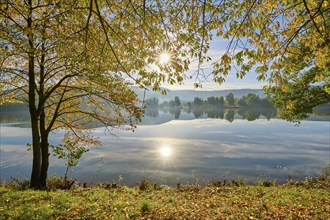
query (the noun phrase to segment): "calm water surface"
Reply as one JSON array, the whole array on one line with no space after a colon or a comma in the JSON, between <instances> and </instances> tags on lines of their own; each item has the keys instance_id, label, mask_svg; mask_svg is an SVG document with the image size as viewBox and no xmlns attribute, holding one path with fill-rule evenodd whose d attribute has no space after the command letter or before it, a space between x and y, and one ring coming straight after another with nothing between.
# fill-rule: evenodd
<instances>
[{"instance_id":1,"label":"calm water surface","mask_svg":"<svg viewBox=\"0 0 330 220\"><path fill-rule=\"evenodd\" d=\"M244 178L251 182L255 182L260 179L275 179L279 182L283 182L290 176L295 179L300 179L320 173L321 169L329 165L329 136L330 128L329 121L303 121L300 126L278 119L260 119L253 121L237 119L231 122L223 119L213 119L203 118L190 120L174 120L155 125L141 125L134 132L126 131L114 131L117 137L109 135L104 128L99 128L94 131L95 136L99 136L103 144L102 147L92 149L81 158L78 166L73 168L70 176L84 182L110 181L117 180L121 176L126 184L134 184L145 178L163 184L175 184L179 182L189 182L217 180L236 178ZM10 177L21 178L29 178L31 171L32 152L26 150L26 143L31 143L30 129L2 123L0 127L1 135L1 181L9 181ZM52 157L49 172L63 175L65 171L64 161ZM54 144L60 143L63 133L59 132L52 135L50 142Z\"/></svg>"}]
</instances>

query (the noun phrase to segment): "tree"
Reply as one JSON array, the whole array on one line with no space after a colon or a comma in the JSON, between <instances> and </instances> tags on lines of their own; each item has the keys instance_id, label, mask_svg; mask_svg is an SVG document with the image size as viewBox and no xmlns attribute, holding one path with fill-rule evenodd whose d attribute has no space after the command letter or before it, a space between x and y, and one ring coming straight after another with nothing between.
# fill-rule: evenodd
<instances>
[{"instance_id":1,"label":"tree","mask_svg":"<svg viewBox=\"0 0 330 220\"><path fill-rule=\"evenodd\" d=\"M55 146L51 146L53 150L53 155L58 157L58 159L62 159L66 161L66 170L64 176L63 184L63 188L66 189L70 188L74 182L74 180L70 185L68 179L68 175L70 167L78 166L78 162L82 155L88 151L90 150L84 146L81 142L76 139L72 139L72 136L68 135L65 135L63 139L63 143L59 145Z\"/></svg>"},{"instance_id":2,"label":"tree","mask_svg":"<svg viewBox=\"0 0 330 220\"><path fill-rule=\"evenodd\" d=\"M214 20L217 35L229 39L226 53L222 55L219 61L214 63L214 81L221 83L232 69L236 71L237 77L242 78L250 71L258 72L258 80L266 80L270 83L265 89L272 97L277 106L283 108L282 117L291 120L305 118L315 106L329 101L330 97L330 15L329 1L324 0L278 1L221 1L222 5L218 7L215 13Z\"/></svg>"},{"instance_id":3,"label":"tree","mask_svg":"<svg viewBox=\"0 0 330 220\"><path fill-rule=\"evenodd\" d=\"M298 122L303 119L307 118L310 113L313 113L313 109L317 106L326 103L330 103L330 95L326 92L325 92L321 86L314 85L312 82L316 83L314 79L315 75L312 70L308 70L310 71L305 72L302 77L295 77L288 81L281 83L284 89L279 89L275 87L269 89L271 89L268 93L272 94L271 99L275 104L277 106L281 107L280 115L281 117L293 122Z\"/></svg>"},{"instance_id":4,"label":"tree","mask_svg":"<svg viewBox=\"0 0 330 220\"><path fill-rule=\"evenodd\" d=\"M226 101L229 107L232 106L234 106L235 102L234 94L233 93L229 93L226 97Z\"/></svg>"},{"instance_id":5,"label":"tree","mask_svg":"<svg viewBox=\"0 0 330 220\"><path fill-rule=\"evenodd\" d=\"M11 102L26 102L29 107L31 125L33 161L31 179L31 188L45 188L49 163L49 134L58 129L67 129L76 140L91 144L98 144L98 140L90 136L88 128L102 125L108 127L133 129L143 113L136 95L129 87L134 84L142 87L150 86L159 91L161 82L181 83L185 77L183 73L188 67L191 58L201 56L195 49L206 50L208 46L207 42L200 43L201 36L206 34L204 21L199 15L205 15L205 4L198 1L164 3L159 1L114 1L84 0L80 1L22 0L5 0L0 4L0 104ZM159 64L158 57L163 52L170 54L170 61L166 64Z\"/></svg>"},{"instance_id":6,"label":"tree","mask_svg":"<svg viewBox=\"0 0 330 220\"><path fill-rule=\"evenodd\" d=\"M141 115L142 111L138 108L136 95L128 87L128 83L124 81L122 77L107 73L116 71L115 67L110 68L114 59L104 59L105 55L110 56L109 49L105 48L105 43L100 42L100 36L92 26L97 26L90 19L88 30L84 31L84 23L80 21L84 15L72 11L78 6L63 2L55 3L38 1L38 3L31 1L14 2L8 1L6 5L1 5L1 94L2 102L20 101L28 103L31 121L33 161L31 180L31 187L38 188L46 187L47 172L49 165L49 144L48 140L50 132L63 128L68 130L75 135L77 140L83 140L91 144L98 144L97 140L90 137L83 129L101 123L106 126L117 126L127 122L132 125ZM89 50L90 47L95 47L93 51ZM127 112L126 117L121 112ZM97 52L102 51L103 55Z\"/></svg>"},{"instance_id":7,"label":"tree","mask_svg":"<svg viewBox=\"0 0 330 220\"><path fill-rule=\"evenodd\" d=\"M154 98L152 98L145 100L146 106L146 108L158 108L159 104L159 102L158 98L152 97Z\"/></svg>"},{"instance_id":8,"label":"tree","mask_svg":"<svg viewBox=\"0 0 330 220\"><path fill-rule=\"evenodd\" d=\"M176 107L180 107L181 106L181 102L179 97L177 96L175 96L174 99L174 106Z\"/></svg>"},{"instance_id":9,"label":"tree","mask_svg":"<svg viewBox=\"0 0 330 220\"><path fill-rule=\"evenodd\" d=\"M203 104L203 100L201 98L197 97L195 97L193 102L192 105L194 108L201 108Z\"/></svg>"},{"instance_id":10,"label":"tree","mask_svg":"<svg viewBox=\"0 0 330 220\"><path fill-rule=\"evenodd\" d=\"M248 94L247 95L242 97L239 101L240 105L244 106L248 106L251 107L256 106L258 105L260 101L260 97L259 96L255 94L250 93Z\"/></svg>"},{"instance_id":11,"label":"tree","mask_svg":"<svg viewBox=\"0 0 330 220\"><path fill-rule=\"evenodd\" d=\"M224 106L224 97L222 95L219 99L219 104L220 106Z\"/></svg>"},{"instance_id":12,"label":"tree","mask_svg":"<svg viewBox=\"0 0 330 220\"><path fill-rule=\"evenodd\" d=\"M158 111L159 106L159 102L158 98L152 97L154 98L152 98L145 100L146 105L145 108L145 115L153 117L158 117L159 115L159 109Z\"/></svg>"},{"instance_id":13,"label":"tree","mask_svg":"<svg viewBox=\"0 0 330 220\"><path fill-rule=\"evenodd\" d=\"M215 105L216 103L216 99L213 95L212 97L208 97L207 100L208 105Z\"/></svg>"}]
</instances>

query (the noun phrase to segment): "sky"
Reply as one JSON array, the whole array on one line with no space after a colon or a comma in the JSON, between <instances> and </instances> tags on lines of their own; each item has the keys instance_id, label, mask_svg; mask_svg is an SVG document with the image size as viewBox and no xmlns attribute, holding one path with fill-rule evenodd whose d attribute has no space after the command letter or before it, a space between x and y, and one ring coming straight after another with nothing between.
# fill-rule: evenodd
<instances>
[{"instance_id":1,"label":"sky","mask_svg":"<svg viewBox=\"0 0 330 220\"><path fill-rule=\"evenodd\" d=\"M208 79L208 81L202 83L202 88L197 90L215 90L238 89L261 89L268 83L263 81L261 82L257 80L257 74L252 70L242 79L237 79L236 74L234 70L232 70L226 79L225 83L220 85L213 82L212 78ZM208 74L212 72L212 63L220 59L220 57L226 50L229 40L223 39L218 37L214 37L214 38L210 43L210 47L209 51L207 55L213 59L211 61L203 65L205 74ZM164 84L163 87L173 90L185 90L187 89L192 90L196 90L194 86L195 78L191 80L185 80L183 85L174 85ZM195 72L194 65L189 71L188 69L187 75L191 75Z\"/></svg>"}]
</instances>

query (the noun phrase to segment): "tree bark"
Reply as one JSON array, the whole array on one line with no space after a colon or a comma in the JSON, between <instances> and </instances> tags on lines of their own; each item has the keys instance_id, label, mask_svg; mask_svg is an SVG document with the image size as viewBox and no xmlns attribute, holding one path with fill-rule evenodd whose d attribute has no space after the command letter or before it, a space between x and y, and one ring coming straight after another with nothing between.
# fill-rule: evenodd
<instances>
[{"instance_id":1,"label":"tree bark","mask_svg":"<svg viewBox=\"0 0 330 220\"><path fill-rule=\"evenodd\" d=\"M36 108L35 85L35 74L34 65L35 67L34 47L33 32L29 31L27 35L29 44L29 49L28 53L29 65L28 73L29 77L29 89L28 96L30 117L31 121L32 133L32 144L33 158L31 178L30 185L31 188L40 188L40 178L41 160L40 137L38 123L38 113ZM27 26L29 30L32 30L32 0L29 0L28 3L30 7L29 10L29 15L27 19Z\"/></svg>"},{"instance_id":2,"label":"tree bark","mask_svg":"<svg viewBox=\"0 0 330 220\"><path fill-rule=\"evenodd\" d=\"M49 149L48 138L42 138L41 144L42 160L41 166L40 181L40 187L44 189L48 187L47 186L46 182L48 174L49 160Z\"/></svg>"},{"instance_id":3,"label":"tree bark","mask_svg":"<svg viewBox=\"0 0 330 220\"><path fill-rule=\"evenodd\" d=\"M46 189L47 187L46 183L49 164L49 145L48 140L49 132L46 131L46 118L44 106L45 106L44 88L45 64L45 56L46 52L45 45L45 35L44 37L46 25L45 22L43 26L42 37L42 45L41 43L42 53L40 62L40 66L39 97L39 102L38 107L40 114L40 123L41 147L41 154L42 158L41 163L40 186L41 188Z\"/></svg>"},{"instance_id":4,"label":"tree bark","mask_svg":"<svg viewBox=\"0 0 330 220\"><path fill-rule=\"evenodd\" d=\"M32 136L33 156L33 160L31 177L30 186L31 188L35 188L36 189L40 187L40 180L41 160L41 155L40 142L39 131L36 117L34 112L31 112L31 106L30 109L31 120L32 132Z\"/></svg>"},{"instance_id":5,"label":"tree bark","mask_svg":"<svg viewBox=\"0 0 330 220\"><path fill-rule=\"evenodd\" d=\"M46 182L48 173L49 161L49 152L48 133L45 128L45 114L44 109L41 110L40 119L40 123L41 143L41 153L42 157L41 164L40 185L40 187L44 189L47 188Z\"/></svg>"},{"instance_id":6,"label":"tree bark","mask_svg":"<svg viewBox=\"0 0 330 220\"><path fill-rule=\"evenodd\" d=\"M32 170L30 186L33 188L39 188L40 184L39 182L40 180L41 158L40 137L38 123L38 115L35 104L35 92L34 94L35 87L34 80L35 82L34 69L34 57L30 55L29 60L29 109L31 121L32 133L32 137L33 159Z\"/></svg>"}]
</instances>

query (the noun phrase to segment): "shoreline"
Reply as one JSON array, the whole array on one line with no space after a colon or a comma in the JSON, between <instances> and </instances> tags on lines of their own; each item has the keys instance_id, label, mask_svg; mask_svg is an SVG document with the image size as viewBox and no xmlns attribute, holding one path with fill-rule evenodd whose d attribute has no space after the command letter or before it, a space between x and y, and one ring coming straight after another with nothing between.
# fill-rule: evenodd
<instances>
[{"instance_id":1,"label":"shoreline","mask_svg":"<svg viewBox=\"0 0 330 220\"><path fill-rule=\"evenodd\" d=\"M147 178L140 179L139 181L134 181L134 183L127 184L124 179L120 175L117 180L109 181L85 182L76 180L69 177L66 183L64 181L64 176L51 175L47 180L47 184L48 190L54 190L61 189L67 190L83 188L89 188L98 187L108 189L112 188L125 187L132 188L139 187L152 189L173 188L179 189L181 185L189 187L193 186L204 187L230 187L247 186L252 187L261 186L265 187L278 186L309 186L315 187L315 183L319 182L318 187L321 187L320 183L324 183L330 189L330 167L328 167L323 169L323 174L311 176L307 176L301 179L293 179L290 177L285 181L280 182L275 179L269 178L260 179L252 182L240 177L229 179L231 178L204 180L202 181L198 179L194 182L186 182L178 181L172 184L166 184L151 180ZM11 177L11 180L8 182L1 180L0 186L22 190L29 189L30 179L22 179ZM71 187L62 187L65 185L69 185Z\"/></svg>"},{"instance_id":2,"label":"shoreline","mask_svg":"<svg viewBox=\"0 0 330 220\"><path fill-rule=\"evenodd\" d=\"M140 186L130 187L117 185L108 188L104 186L83 187L67 190L44 190L18 189L13 186L0 185L0 219L129 219L214 219L327 219L330 213L330 176L325 176L318 179L309 178L302 182L293 181L288 185L260 186L243 185L237 186L222 186L210 185L206 186L194 185L182 185L174 187L156 187L151 183L141 181Z\"/></svg>"}]
</instances>

